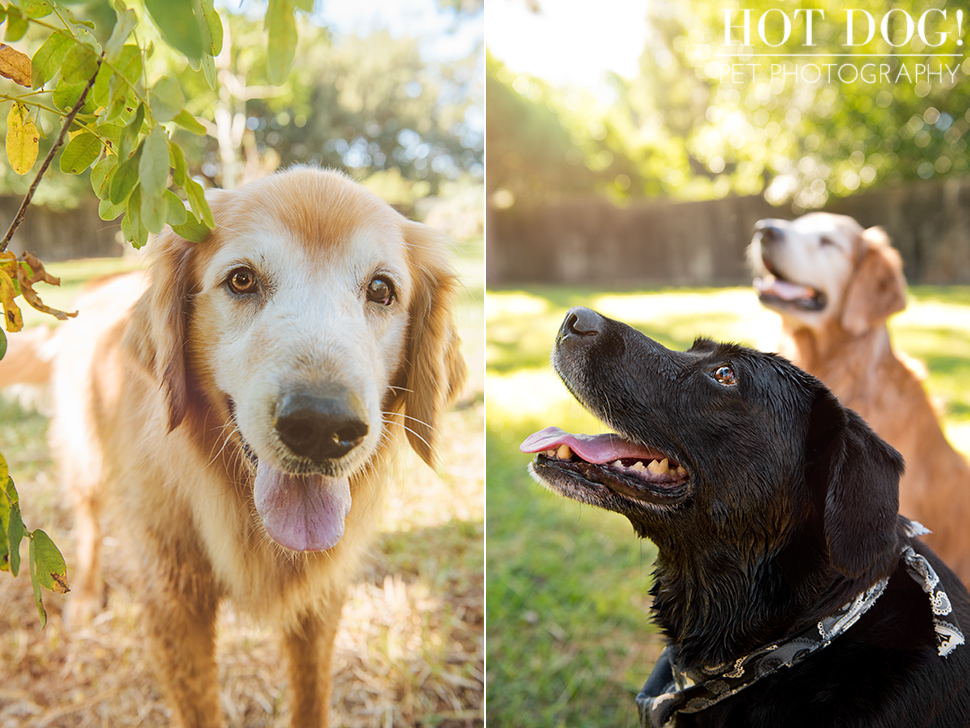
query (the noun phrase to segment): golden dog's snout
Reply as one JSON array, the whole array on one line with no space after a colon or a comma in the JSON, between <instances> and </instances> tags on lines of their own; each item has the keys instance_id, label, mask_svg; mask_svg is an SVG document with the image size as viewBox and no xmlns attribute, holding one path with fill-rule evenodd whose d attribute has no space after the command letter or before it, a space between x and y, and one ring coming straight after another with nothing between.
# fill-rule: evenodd
<instances>
[{"instance_id":1,"label":"golden dog's snout","mask_svg":"<svg viewBox=\"0 0 970 728\"><path fill-rule=\"evenodd\" d=\"M359 398L340 385L328 385L315 391L298 391L286 394L278 401L274 426L282 443L295 454L317 463L342 457L361 444L369 430L366 418L357 406Z\"/></svg>"}]
</instances>

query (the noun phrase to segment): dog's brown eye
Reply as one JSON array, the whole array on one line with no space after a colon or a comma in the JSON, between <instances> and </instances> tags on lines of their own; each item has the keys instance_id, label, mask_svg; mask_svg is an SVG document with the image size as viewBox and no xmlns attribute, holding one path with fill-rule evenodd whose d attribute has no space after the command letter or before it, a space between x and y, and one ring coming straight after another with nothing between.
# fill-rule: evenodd
<instances>
[{"instance_id":1,"label":"dog's brown eye","mask_svg":"<svg viewBox=\"0 0 970 728\"><path fill-rule=\"evenodd\" d=\"M732 387L736 386L737 382L735 374L732 368L729 366L724 365L719 367L714 371L713 375L716 381L724 386Z\"/></svg>"},{"instance_id":2,"label":"dog's brown eye","mask_svg":"<svg viewBox=\"0 0 970 728\"><path fill-rule=\"evenodd\" d=\"M371 280L367 289L367 300L378 303L384 306L389 306L394 300L395 296L393 284L388 279L378 276Z\"/></svg>"},{"instance_id":3,"label":"dog's brown eye","mask_svg":"<svg viewBox=\"0 0 970 728\"><path fill-rule=\"evenodd\" d=\"M248 294L255 293L258 288L258 280L254 272L248 268L242 267L233 270L230 274L228 280L228 284L231 291L237 294Z\"/></svg>"}]
</instances>

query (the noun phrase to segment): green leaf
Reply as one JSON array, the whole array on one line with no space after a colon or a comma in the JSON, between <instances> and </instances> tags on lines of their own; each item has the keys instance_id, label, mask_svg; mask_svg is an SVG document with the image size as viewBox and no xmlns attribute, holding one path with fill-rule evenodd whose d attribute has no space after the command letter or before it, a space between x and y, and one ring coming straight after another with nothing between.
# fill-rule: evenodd
<instances>
[{"instance_id":1,"label":"green leaf","mask_svg":"<svg viewBox=\"0 0 970 728\"><path fill-rule=\"evenodd\" d=\"M142 67L141 49L134 45L124 45L114 65L118 70L117 74L108 64L102 64L92 91L93 97L98 105L111 109L103 118L112 119L118 116L124 110L124 100L131 91L129 84L125 82L125 78L133 84L137 83Z\"/></svg>"},{"instance_id":2,"label":"green leaf","mask_svg":"<svg viewBox=\"0 0 970 728\"><path fill-rule=\"evenodd\" d=\"M187 176L187 166L184 158L184 154L180 146L170 139L169 143L170 165L173 170L173 180L176 185L180 187L184 187Z\"/></svg>"},{"instance_id":3,"label":"green leaf","mask_svg":"<svg viewBox=\"0 0 970 728\"><path fill-rule=\"evenodd\" d=\"M100 200L98 213L100 218L107 221L114 220L125 212L125 201L118 204L114 204L108 199Z\"/></svg>"},{"instance_id":4,"label":"green leaf","mask_svg":"<svg viewBox=\"0 0 970 728\"><path fill-rule=\"evenodd\" d=\"M196 118L187 111L183 110L174 118L174 122L183 128L196 135L203 136L206 134L206 129Z\"/></svg>"},{"instance_id":5,"label":"green leaf","mask_svg":"<svg viewBox=\"0 0 970 728\"><path fill-rule=\"evenodd\" d=\"M307 13L313 13L314 0L294 0L296 7L301 10Z\"/></svg>"},{"instance_id":6,"label":"green leaf","mask_svg":"<svg viewBox=\"0 0 970 728\"><path fill-rule=\"evenodd\" d=\"M47 534L42 530L38 529L32 532L31 545L33 552L33 565L37 579L41 586L59 594L63 594L69 591L67 576L66 563L60 551Z\"/></svg>"},{"instance_id":7,"label":"green leaf","mask_svg":"<svg viewBox=\"0 0 970 728\"><path fill-rule=\"evenodd\" d=\"M218 80L213 56L204 55L201 61L201 69L208 85L211 89L216 90Z\"/></svg>"},{"instance_id":8,"label":"green leaf","mask_svg":"<svg viewBox=\"0 0 970 728\"><path fill-rule=\"evenodd\" d=\"M20 545L22 540L26 534L26 530L21 515L19 504L11 499L7 535L9 543L9 559L10 573L14 576L18 575L21 562L20 549ZM9 496L9 488L13 485L12 480L8 477L7 481L8 485L8 498Z\"/></svg>"},{"instance_id":9,"label":"green leaf","mask_svg":"<svg viewBox=\"0 0 970 728\"><path fill-rule=\"evenodd\" d=\"M33 89L39 89L58 72L66 54L73 42L68 36L59 32L52 32L32 57L32 69L31 80Z\"/></svg>"},{"instance_id":10,"label":"green leaf","mask_svg":"<svg viewBox=\"0 0 970 728\"><path fill-rule=\"evenodd\" d=\"M195 214L188 212L186 222L179 225L172 225L172 228L175 233L184 239L196 243L202 243L207 239L211 231L205 224L199 221Z\"/></svg>"},{"instance_id":11,"label":"green leaf","mask_svg":"<svg viewBox=\"0 0 970 728\"><path fill-rule=\"evenodd\" d=\"M136 185L132 191L126 202L126 213L125 220L128 221L132 231L135 232L143 226L141 219L141 204L142 190L140 185Z\"/></svg>"},{"instance_id":12,"label":"green leaf","mask_svg":"<svg viewBox=\"0 0 970 728\"><path fill-rule=\"evenodd\" d=\"M199 60L206 49L199 18L194 14L193 0L146 0L145 5L152 19L158 27L167 43L190 59Z\"/></svg>"},{"instance_id":13,"label":"green leaf","mask_svg":"<svg viewBox=\"0 0 970 728\"><path fill-rule=\"evenodd\" d=\"M19 8L10 5L7 9L5 40L9 42L15 42L21 39L27 31L29 25L28 21L23 15Z\"/></svg>"},{"instance_id":14,"label":"green leaf","mask_svg":"<svg viewBox=\"0 0 970 728\"><path fill-rule=\"evenodd\" d=\"M165 222L174 227L186 224L188 214L184 203L172 190L166 190L165 195L167 203L167 210L165 218Z\"/></svg>"},{"instance_id":15,"label":"green leaf","mask_svg":"<svg viewBox=\"0 0 970 728\"><path fill-rule=\"evenodd\" d=\"M200 184L190 177L186 177L183 187L189 200L191 207L202 221L210 229L215 228L215 222L208 204L205 198L204 189Z\"/></svg>"},{"instance_id":16,"label":"green leaf","mask_svg":"<svg viewBox=\"0 0 970 728\"><path fill-rule=\"evenodd\" d=\"M0 483L4 483L6 485L9 478L9 467L1 452L0 455ZM0 492L0 502L6 502L7 495L6 488Z\"/></svg>"},{"instance_id":17,"label":"green leaf","mask_svg":"<svg viewBox=\"0 0 970 728\"><path fill-rule=\"evenodd\" d=\"M137 25L137 16L134 10L128 9L124 9L117 12L117 20L115 24L110 37L104 47L106 58L110 63L114 63L120 57L126 41Z\"/></svg>"},{"instance_id":18,"label":"green leaf","mask_svg":"<svg viewBox=\"0 0 970 728\"><path fill-rule=\"evenodd\" d=\"M11 505L6 496L4 489L0 488L0 571L10 571L10 555L8 537L9 520Z\"/></svg>"},{"instance_id":19,"label":"green leaf","mask_svg":"<svg viewBox=\"0 0 970 728\"><path fill-rule=\"evenodd\" d=\"M48 16L53 12L53 8L47 0L19 0L19 4L27 18L37 19Z\"/></svg>"},{"instance_id":20,"label":"green leaf","mask_svg":"<svg viewBox=\"0 0 970 728\"><path fill-rule=\"evenodd\" d=\"M7 348L7 341L6 336L0 327L0 360L2 360L5 355Z\"/></svg>"},{"instance_id":21,"label":"green leaf","mask_svg":"<svg viewBox=\"0 0 970 728\"><path fill-rule=\"evenodd\" d=\"M169 210L169 203L166 194L166 190L163 190L159 193L149 195L147 190L143 190L141 198L140 217L143 226L147 229L149 233L156 234L164 227Z\"/></svg>"},{"instance_id":22,"label":"green leaf","mask_svg":"<svg viewBox=\"0 0 970 728\"><path fill-rule=\"evenodd\" d=\"M77 102L86 84L85 82L77 83L67 83L62 77L53 90L52 99L55 107L65 112L69 111Z\"/></svg>"},{"instance_id":23,"label":"green leaf","mask_svg":"<svg viewBox=\"0 0 970 728\"><path fill-rule=\"evenodd\" d=\"M97 158L103 149L100 139L91 132L82 132L74 137L65 145L60 158L60 171L70 174L78 174L89 167Z\"/></svg>"},{"instance_id":24,"label":"green leaf","mask_svg":"<svg viewBox=\"0 0 970 728\"><path fill-rule=\"evenodd\" d=\"M145 109L144 104L139 104L134 114L121 132L118 149L118 156L123 159L128 157L138 138L145 118Z\"/></svg>"},{"instance_id":25,"label":"green leaf","mask_svg":"<svg viewBox=\"0 0 970 728\"><path fill-rule=\"evenodd\" d=\"M29 568L33 590L35 604L37 608L42 628L46 627L47 617L43 604L41 587L36 574L35 549L33 539L29 547Z\"/></svg>"},{"instance_id":26,"label":"green leaf","mask_svg":"<svg viewBox=\"0 0 970 728\"><path fill-rule=\"evenodd\" d=\"M98 72L98 57L90 47L82 44L74 44L65 54L61 71L63 81L68 84L85 83Z\"/></svg>"},{"instance_id":27,"label":"green leaf","mask_svg":"<svg viewBox=\"0 0 970 728\"><path fill-rule=\"evenodd\" d=\"M126 207L126 214L122 221L122 232L135 248L139 249L147 243L149 233L141 221L140 211L141 197L141 185L135 187L128 199Z\"/></svg>"},{"instance_id":28,"label":"green leaf","mask_svg":"<svg viewBox=\"0 0 970 728\"><path fill-rule=\"evenodd\" d=\"M195 15L203 20L200 26L205 46L205 52L211 56L218 56L223 46L223 27L221 19L214 7L214 0L195 0L194 9Z\"/></svg>"},{"instance_id":29,"label":"green leaf","mask_svg":"<svg viewBox=\"0 0 970 728\"><path fill-rule=\"evenodd\" d=\"M150 88L149 103L154 119L158 122L167 122L176 118L183 110L185 99L181 86L176 78L169 76L163 76Z\"/></svg>"},{"instance_id":30,"label":"green leaf","mask_svg":"<svg viewBox=\"0 0 970 728\"><path fill-rule=\"evenodd\" d=\"M167 186L169 170L169 140L164 128L160 125L156 125L146 137L142 144L142 152L138 170L140 183L146 196L151 197L161 196ZM149 227L152 232L156 232Z\"/></svg>"},{"instance_id":31,"label":"green leaf","mask_svg":"<svg viewBox=\"0 0 970 728\"><path fill-rule=\"evenodd\" d=\"M96 195L100 200L104 200L108 198L110 190L110 182L113 170L118 166L118 158L114 155L108 154L96 163L92 169L90 176L92 188Z\"/></svg>"},{"instance_id":32,"label":"green leaf","mask_svg":"<svg viewBox=\"0 0 970 728\"><path fill-rule=\"evenodd\" d=\"M286 80L294 60L297 41L297 31L295 17L295 8L293 0L269 0L265 21L265 26L268 33L267 64L267 72L270 83L281 86Z\"/></svg>"},{"instance_id":33,"label":"green leaf","mask_svg":"<svg viewBox=\"0 0 970 728\"><path fill-rule=\"evenodd\" d=\"M110 184L108 199L115 204L122 204L129 196L138 183L139 165L142 152L141 144L132 156L118 165Z\"/></svg>"},{"instance_id":34,"label":"green leaf","mask_svg":"<svg viewBox=\"0 0 970 728\"><path fill-rule=\"evenodd\" d=\"M145 139L143 145L143 150L139 164L139 177L142 194L140 207L141 221L149 233L158 233L164 225L168 210L168 202L165 195L170 167L169 144L168 137L162 125L156 125Z\"/></svg>"}]
</instances>

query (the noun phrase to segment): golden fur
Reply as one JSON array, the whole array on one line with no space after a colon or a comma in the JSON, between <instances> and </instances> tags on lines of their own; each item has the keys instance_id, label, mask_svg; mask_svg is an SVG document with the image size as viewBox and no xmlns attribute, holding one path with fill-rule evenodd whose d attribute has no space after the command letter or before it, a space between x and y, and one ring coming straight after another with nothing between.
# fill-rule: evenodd
<instances>
[{"instance_id":1,"label":"golden fur","mask_svg":"<svg viewBox=\"0 0 970 728\"><path fill-rule=\"evenodd\" d=\"M44 326L38 326L6 336L8 348L4 357L0 362L0 388L12 385L42 386L49 384L52 365L51 361L56 347L51 343L54 339L54 330Z\"/></svg>"},{"instance_id":2,"label":"golden fur","mask_svg":"<svg viewBox=\"0 0 970 728\"><path fill-rule=\"evenodd\" d=\"M371 538L391 457L407 438L426 463L434 462L435 424L463 383L465 369L451 312L456 289L443 236L404 218L379 199L337 173L299 168L209 198L218 226L204 243L191 244L168 230L152 243L148 288L138 275L119 277L77 302L82 316L66 325L55 369L56 407L54 443L77 507L79 552L71 617L78 619L100 606L99 557L101 510L116 514L140 560L141 589L153 657L177 725L195 728L222 726L214 648L216 608L224 598L282 630L289 671L292 726L328 725L332 646L347 585ZM255 483L263 466L278 469L277 477L329 483L349 479L351 505L338 542L324 551L296 552L271 539L256 503ZM281 438L279 402L289 392L336 387L347 391L351 408L366 424L367 432L347 454L316 463L293 453ZM395 298L388 304L368 298L368 284L378 277L392 281ZM260 284L253 294L229 286L239 269L249 270ZM86 307L102 312L93 321L84 316Z\"/></svg>"},{"instance_id":3,"label":"golden fur","mask_svg":"<svg viewBox=\"0 0 970 728\"><path fill-rule=\"evenodd\" d=\"M965 458L948 443L922 383L921 365L893 349L886 323L889 316L905 308L905 284L900 257L881 228L864 229L848 216L813 213L793 221L769 220L759 222L750 251L752 266L764 276L755 280L763 302L783 316L783 337L778 350L797 365L820 378L848 407L858 412L876 432L896 448L905 458L906 470L900 484L900 512L933 530L925 539L965 583L970 583L970 530L966 526L970 513L970 469ZM784 293L793 300L782 300L775 296L779 280L795 284ZM808 311L803 296L820 295L823 307Z\"/></svg>"}]
</instances>

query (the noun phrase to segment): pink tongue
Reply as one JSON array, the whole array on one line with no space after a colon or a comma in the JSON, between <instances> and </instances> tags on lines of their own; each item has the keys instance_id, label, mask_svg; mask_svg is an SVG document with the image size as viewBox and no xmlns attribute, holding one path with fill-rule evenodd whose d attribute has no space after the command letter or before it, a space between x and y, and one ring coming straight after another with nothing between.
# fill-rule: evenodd
<instances>
[{"instance_id":1,"label":"pink tongue","mask_svg":"<svg viewBox=\"0 0 970 728\"><path fill-rule=\"evenodd\" d=\"M812 298L817 294L813 288L776 279L765 280L761 278L756 278L753 282L754 287L758 290L759 293L773 295L785 301L791 301Z\"/></svg>"},{"instance_id":2,"label":"pink tongue","mask_svg":"<svg viewBox=\"0 0 970 728\"><path fill-rule=\"evenodd\" d=\"M296 475L283 473L268 466L261 459L258 464L254 486L255 505L269 536L279 544L293 551L320 551L329 549L336 545L344 533L344 521L351 508L349 479L328 477L314 474Z\"/></svg>"},{"instance_id":3,"label":"pink tongue","mask_svg":"<svg viewBox=\"0 0 970 728\"><path fill-rule=\"evenodd\" d=\"M561 445L565 444L584 460L594 464L602 464L626 458L646 459L650 460L665 457L661 454L638 444L629 442L614 434L593 435L571 434L557 427L548 427L529 436L520 446L520 452L533 453L556 449Z\"/></svg>"}]
</instances>

